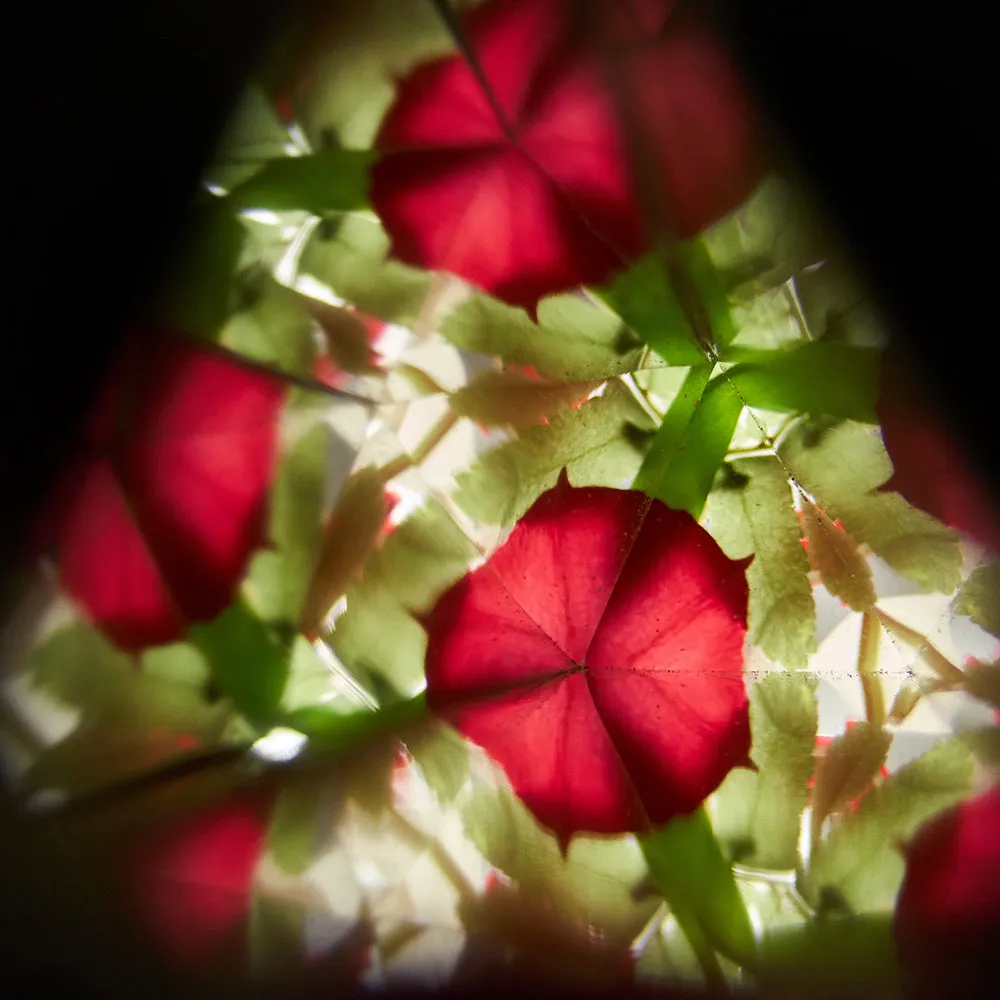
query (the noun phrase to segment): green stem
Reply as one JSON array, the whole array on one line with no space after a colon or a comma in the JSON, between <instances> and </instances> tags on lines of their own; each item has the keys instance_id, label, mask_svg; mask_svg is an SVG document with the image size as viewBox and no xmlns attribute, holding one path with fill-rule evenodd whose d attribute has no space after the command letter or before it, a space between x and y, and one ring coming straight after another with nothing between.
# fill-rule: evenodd
<instances>
[{"instance_id":1,"label":"green stem","mask_svg":"<svg viewBox=\"0 0 1000 1000\"><path fill-rule=\"evenodd\" d=\"M427 458L431 451L441 443L458 421L458 415L450 410L428 431L427 434L412 451L396 458L389 462L379 470L379 475L383 482L388 482L403 472L420 464Z\"/></svg>"},{"instance_id":2,"label":"green stem","mask_svg":"<svg viewBox=\"0 0 1000 1000\"><path fill-rule=\"evenodd\" d=\"M860 680L863 692L867 721L872 726L882 728L886 720L886 712L883 687L877 671L879 650L880 630L877 615L869 611L863 615L857 665Z\"/></svg>"},{"instance_id":3,"label":"green stem","mask_svg":"<svg viewBox=\"0 0 1000 1000\"><path fill-rule=\"evenodd\" d=\"M961 684L964 680L964 672L956 666L922 634L900 622L879 608L875 608L874 613L890 635L916 647L918 657L924 659L928 666L948 685Z\"/></svg>"}]
</instances>

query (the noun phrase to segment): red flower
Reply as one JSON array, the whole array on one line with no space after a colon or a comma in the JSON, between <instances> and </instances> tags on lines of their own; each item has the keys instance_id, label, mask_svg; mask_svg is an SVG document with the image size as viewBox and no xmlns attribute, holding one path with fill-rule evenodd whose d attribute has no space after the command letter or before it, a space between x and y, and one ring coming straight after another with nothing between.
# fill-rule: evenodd
<instances>
[{"instance_id":1,"label":"red flower","mask_svg":"<svg viewBox=\"0 0 1000 1000\"><path fill-rule=\"evenodd\" d=\"M643 830L695 809L734 766L747 764L750 741L747 702L742 673L747 599L745 563L729 561L708 534L687 513L675 511L636 492L599 488L571 488L564 477L556 488L541 496L490 560L447 592L424 622L429 635L426 663L428 704L451 719L467 737L484 747L504 768L515 790L542 823L556 833L564 847L576 831L612 833Z\"/></svg>"},{"instance_id":2,"label":"red flower","mask_svg":"<svg viewBox=\"0 0 1000 1000\"><path fill-rule=\"evenodd\" d=\"M242 933L248 912L255 870L264 845L270 800L243 797L168 825L140 847L129 870L131 878L129 892L138 918L170 958L184 965L200 964L242 946Z\"/></svg>"},{"instance_id":3,"label":"red flower","mask_svg":"<svg viewBox=\"0 0 1000 1000\"><path fill-rule=\"evenodd\" d=\"M285 393L281 382L175 339L152 335L132 340L103 391L84 433L84 444L54 495L43 526L57 544L60 580L64 588L121 649L133 650L178 639L189 623L217 616L230 602L250 554L262 541L265 500L275 465L278 421Z\"/></svg>"},{"instance_id":4,"label":"red flower","mask_svg":"<svg viewBox=\"0 0 1000 1000\"><path fill-rule=\"evenodd\" d=\"M901 960L917 981L934 994L940 987L942 995L958 995L965 975L974 976L972 981L981 987L990 980L975 978L995 968L995 952L1000 936L1000 785L942 814L920 829L906 851L907 869L896 907L894 931Z\"/></svg>"},{"instance_id":5,"label":"red flower","mask_svg":"<svg viewBox=\"0 0 1000 1000\"><path fill-rule=\"evenodd\" d=\"M600 280L645 249L645 214L632 193L623 135L605 61L594 48L571 0L490 0L468 16L468 35L496 101L492 101L460 55L423 65L403 81L376 143L384 155L373 169L371 197L401 259L417 266L448 270L531 312L543 295ZM598 12L613 40L628 43L623 81L634 102L641 130L681 235L689 237L737 206L760 179L752 149L753 127L747 101L723 49L700 27L669 24L670 0L644 0L623 12L619 0L601 0Z\"/></svg>"},{"instance_id":6,"label":"red flower","mask_svg":"<svg viewBox=\"0 0 1000 1000\"><path fill-rule=\"evenodd\" d=\"M1000 523L980 480L965 458L964 450L935 412L934 398L921 385L898 352L891 349L883 358L878 414L885 445L893 464L894 474L883 488L899 492L911 503L947 524L972 536L995 551L1000 552Z\"/></svg>"}]
</instances>

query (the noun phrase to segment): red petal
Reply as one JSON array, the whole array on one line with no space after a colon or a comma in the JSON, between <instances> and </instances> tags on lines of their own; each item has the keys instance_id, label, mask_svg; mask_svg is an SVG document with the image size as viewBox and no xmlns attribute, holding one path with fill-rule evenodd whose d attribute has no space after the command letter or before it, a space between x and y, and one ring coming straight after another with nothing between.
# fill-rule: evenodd
<instances>
[{"instance_id":1,"label":"red petal","mask_svg":"<svg viewBox=\"0 0 1000 1000\"><path fill-rule=\"evenodd\" d=\"M992 957L1000 924L1000 785L948 811L922 827L907 850L907 870L897 903L894 929L902 960L913 969L948 974L952 964Z\"/></svg>"},{"instance_id":2,"label":"red petal","mask_svg":"<svg viewBox=\"0 0 1000 1000\"><path fill-rule=\"evenodd\" d=\"M242 799L171 825L140 850L134 872L133 896L137 901L140 917L172 957L188 964L206 959L239 931L246 917L256 867L266 836L266 810L262 802Z\"/></svg>"},{"instance_id":3,"label":"red petal","mask_svg":"<svg viewBox=\"0 0 1000 1000\"><path fill-rule=\"evenodd\" d=\"M587 44L567 0L490 0L469 17L468 34L505 120L501 122L465 61L457 56L420 67L404 81L376 142L384 155L373 170L371 199L391 236L395 254L411 264L453 272L531 311L542 295L602 279L643 249L643 213L631 193L624 144L602 59ZM704 33L688 29L632 54L627 73L637 95L638 109L684 235L691 235L744 200L759 178L748 106L723 50ZM670 4L645 0L621 12L611 0L599 10L612 38L629 41L648 37L664 24Z\"/></svg>"},{"instance_id":4,"label":"red petal","mask_svg":"<svg viewBox=\"0 0 1000 1000\"><path fill-rule=\"evenodd\" d=\"M72 498L62 520L60 535L60 569L63 586L122 648L133 649L178 638L186 623L213 617L227 607L253 549L262 541L264 504L276 460L277 425L284 394L283 383L177 341L156 337L130 346L123 374L117 371L98 407L103 417L90 425L91 455L98 446L105 455L83 460L72 472Z\"/></svg>"},{"instance_id":5,"label":"red petal","mask_svg":"<svg viewBox=\"0 0 1000 1000\"><path fill-rule=\"evenodd\" d=\"M709 535L691 517L631 491L575 489L563 481L537 501L492 560L448 591L425 621L429 636L426 664L429 702L502 764L513 786L536 816L565 842L577 831L612 833L643 829L694 809L748 753L750 740L742 661L747 595L744 567L727 559Z\"/></svg>"}]
</instances>

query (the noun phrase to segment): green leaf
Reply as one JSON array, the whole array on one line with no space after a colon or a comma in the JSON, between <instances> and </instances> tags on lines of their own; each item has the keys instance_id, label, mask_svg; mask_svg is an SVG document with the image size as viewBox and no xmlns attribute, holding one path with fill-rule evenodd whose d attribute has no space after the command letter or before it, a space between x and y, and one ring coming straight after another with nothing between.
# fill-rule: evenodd
<instances>
[{"instance_id":1,"label":"green leaf","mask_svg":"<svg viewBox=\"0 0 1000 1000\"><path fill-rule=\"evenodd\" d=\"M442 592L464 575L477 553L471 543L437 502L431 501L396 528L381 547L369 555L360 579L347 590L347 611L339 617L329 641L337 656L353 672L378 674L400 694L415 690L422 682L426 634L413 615L430 609Z\"/></svg>"},{"instance_id":2,"label":"green leaf","mask_svg":"<svg viewBox=\"0 0 1000 1000\"><path fill-rule=\"evenodd\" d=\"M750 688L751 756L758 769L757 791L750 830L754 851L752 863L765 868L788 869L797 867L801 819L807 798L807 782L812 773L818 715L816 694L817 678L804 674L783 673L770 675Z\"/></svg>"},{"instance_id":3,"label":"green leaf","mask_svg":"<svg viewBox=\"0 0 1000 1000\"><path fill-rule=\"evenodd\" d=\"M682 915L689 914L714 948L742 965L752 964L755 951L755 940L747 912L729 864L719 847L704 809L700 808L689 816L678 817L659 829L640 838L640 844L656 885L690 939L687 923Z\"/></svg>"},{"instance_id":4,"label":"green leaf","mask_svg":"<svg viewBox=\"0 0 1000 1000\"><path fill-rule=\"evenodd\" d=\"M249 86L231 115L221 140L213 155L213 160L206 172L206 179L229 190L251 175L269 160L287 155L290 138L288 129L278 116L270 100L259 86Z\"/></svg>"},{"instance_id":5,"label":"green leaf","mask_svg":"<svg viewBox=\"0 0 1000 1000\"><path fill-rule=\"evenodd\" d=\"M324 777L321 782L315 779L284 782L273 807L267 834L267 847L276 865L289 876L302 875L315 859L317 851L325 839L320 828L323 812L329 812L329 802L323 793L333 787L328 777Z\"/></svg>"},{"instance_id":6,"label":"green leaf","mask_svg":"<svg viewBox=\"0 0 1000 1000\"><path fill-rule=\"evenodd\" d=\"M799 275L795 281L796 293L812 336L825 341L876 347L884 345L886 337L884 326L871 299L867 294L858 276L854 274L840 261L826 261L820 267Z\"/></svg>"},{"instance_id":7,"label":"green leaf","mask_svg":"<svg viewBox=\"0 0 1000 1000\"><path fill-rule=\"evenodd\" d=\"M708 364L690 368L681 386L663 419L636 477L633 487L655 497L667 490L671 467L682 449L689 426L709 383L712 371Z\"/></svg>"},{"instance_id":8,"label":"green leaf","mask_svg":"<svg viewBox=\"0 0 1000 1000\"><path fill-rule=\"evenodd\" d=\"M963 585L957 596L955 608L957 613L969 616L975 623L994 636L1000 636L1000 562L994 562L977 568Z\"/></svg>"},{"instance_id":9,"label":"green leaf","mask_svg":"<svg viewBox=\"0 0 1000 1000\"><path fill-rule=\"evenodd\" d=\"M814 839L818 840L823 823L829 815L847 808L869 789L885 762L892 740L891 735L879 728L864 722L855 725L829 743L816 767L811 820Z\"/></svg>"},{"instance_id":10,"label":"green leaf","mask_svg":"<svg viewBox=\"0 0 1000 1000\"><path fill-rule=\"evenodd\" d=\"M904 863L901 848L924 821L963 798L969 791L973 764L969 749L959 737L945 741L891 775L863 798L857 810L847 815L813 851L807 881L808 892L815 901L830 893L853 911L875 911L891 909L904 872Z\"/></svg>"},{"instance_id":11,"label":"green leaf","mask_svg":"<svg viewBox=\"0 0 1000 1000\"><path fill-rule=\"evenodd\" d=\"M299 263L299 272L312 276L362 312L385 321L411 326L416 322L430 286L431 275L388 259L389 240L377 219L359 214L352 214L323 220L317 227L303 250Z\"/></svg>"},{"instance_id":12,"label":"green leaf","mask_svg":"<svg viewBox=\"0 0 1000 1000\"><path fill-rule=\"evenodd\" d=\"M321 424L310 429L295 442L282 458L270 496L269 538L275 548L259 552L252 561L244 587L256 611L264 620L295 625L299 622L303 604L316 562L322 537L322 521L327 455L330 435L327 427Z\"/></svg>"},{"instance_id":13,"label":"green leaf","mask_svg":"<svg viewBox=\"0 0 1000 1000\"><path fill-rule=\"evenodd\" d=\"M727 354L727 359L741 362L726 372L748 405L768 410L832 415L876 423L875 404L878 397L878 369L879 353L876 349L836 343L811 342L792 348L764 351L741 350Z\"/></svg>"},{"instance_id":14,"label":"green leaf","mask_svg":"<svg viewBox=\"0 0 1000 1000\"><path fill-rule=\"evenodd\" d=\"M656 473L651 467L649 479L656 475L656 483L643 491L675 509L686 510L696 518L700 517L719 468L723 463L743 408L743 403L724 374L710 382L700 399L693 402L696 409L679 439L675 438L674 406L667 415L668 431L664 432L665 444L672 438L676 442L671 460L667 463L664 455L660 454ZM681 421L690 400L678 400L677 423ZM695 368L689 376L695 390L699 377Z\"/></svg>"},{"instance_id":15,"label":"green leaf","mask_svg":"<svg viewBox=\"0 0 1000 1000\"><path fill-rule=\"evenodd\" d=\"M23 778L21 788L26 792L55 787L73 795L88 793L140 774L169 759L215 743L221 738L231 713L225 704L208 705L191 676L178 683L164 678L176 668L183 675L191 660L190 649L180 644L162 648L154 658L147 652L143 661L154 660L154 672L138 671L131 657L119 651L94 628L79 622L50 634L28 657L24 667L33 687L53 698L82 710L79 722L69 735L41 752Z\"/></svg>"},{"instance_id":16,"label":"green leaf","mask_svg":"<svg viewBox=\"0 0 1000 1000\"><path fill-rule=\"evenodd\" d=\"M824 917L795 926L767 930L761 943L758 963L753 972L762 990L769 995L790 991L795 994L807 986L811 995L825 995L839 998L849 994L874 996L892 993L898 986L898 970L891 915L882 914L875 916Z\"/></svg>"},{"instance_id":17,"label":"green leaf","mask_svg":"<svg viewBox=\"0 0 1000 1000\"><path fill-rule=\"evenodd\" d=\"M627 946L651 917L657 906L656 898L639 898L636 891L648 872L641 850L633 837L575 836L564 857L555 838L541 828L520 801L505 787L479 789L461 808L466 833L488 862L514 880L527 899L534 898L568 922L588 924L600 931L608 942Z\"/></svg>"},{"instance_id":18,"label":"green leaf","mask_svg":"<svg viewBox=\"0 0 1000 1000\"><path fill-rule=\"evenodd\" d=\"M235 277L247 237L247 231L219 199L213 198L210 202L197 208L190 218L174 265L168 272L153 308L153 316L167 328L189 335L215 339L236 305Z\"/></svg>"},{"instance_id":19,"label":"green leaf","mask_svg":"<svg viewBox=\"0 0 1000 1000\"><path fill-rule=\"evenodd\" d=\"M856 539L834 523L824 510L803 498L801 510L809 563L819 574L824 584L833 596L840 598L846 605L857 611L866 611L872 608L877 598L870 567L861 554Z\"/></svg>"},{"instance_id":20,"label":"green leaf","mask_svg":"<svg viewBox=\"0 0 1000 1000\"><path fill-rule=\"evenodd\" d=\"M242 599L238 599L211 622L192 626L189 631L190 642L207 658L214 679L222 693L231 699L236 708L255 726L265 729L275 721L289 670L289 650L279 643L265 624Z\"/></svg>"},{"instance_id":21,"label":"green leaf","mask_svg":"<svg viewBox=\"0 0 1000 1000\"><path fill-rule=\"evenodd\" d=\"M816 611L812 590L808 577L808 558L801 544L801 528L793 504L793 496L786 471L777 459L766 457L735 462L736 470L750 478L743 492L743 504L754 546L754 559L747 571L749 587L748 630L750 639L770 658L792 668L806 666L809 654L815 650Z\"/></svg>"},{"instance_id":22,"label":"green leaf","mask_svg":"<svg viewBox=\"0 0 1000 1000\"><path fill-rule=\"evenodd\" d=\"M977 661L967 666L964 672L964 689L974 697L987 703L996 709L1000 709L1000 662L986 663Z\"/></svg>"},{"instance_id":23,"label":"green leaf","mask_svg":"<svg viewBox=\"0 0 1000 1000\"><path fill-rule=\"evenodd\" d=\"M371 345L367 328L355 312L343 307L334 306L320 300L304 296L301 300L303 306L319 326L323 333L329 358L336 368L352 374L372 373L378 370L375 364L376 355Z\"/></svg>"},{"instance_id":24,"label":"green leaf","mask_svg":"<svg viewBox=\"0 0 1000 1000\"><path fill-rule=\"evenodd\" d=\"M601 382L561 382L541 381L516 372L487 371L478 376L472 383L452 394L450 398L451 407L458 415L467 417L484 426L505 425L528 427L542 423L548 417L582 402Z\"/></svg>"},{"instance_id":25,"label":"green leaf","mask_svg":"<svg viewBox=\"0 0 1000 1000\"><path fill-rule=\"evenodd\" d=\"M691 366L703 365L706 360L705 353L687 320L684 310L670 280L669 268L661 253L654 252L644 257L615 279L611 286L599 293L612 310L670 365ZM710 324L718 342L725 343L732 339L732 329L722 287L717 284L714 269L706 254L696 244L683 247L682 255L694 288L701 296Z\"/></svg>"},{"instance_id":26,"label":"green leaf","mask_svg":"<svg viewBox=\"0 0 1000 1000\"><path fill-rule=\"evenodd\" d=\"M820 230L816 214L805 191L785 178L772 173L761 184L751 197L734 212L705 231L700 238L726 286L738 297L747 297L779 286L808 266L820 261L827 255L828 242Z\"/></svg>"},{"instance_id":27,"label":"green leaf","mask_svg":"<svg viewBox=\"0 0 1000 1000\"><path fill-rule=\"evenodd\" d=\"M629 435L629 427L650 428L649 419L622 383L610 382L602 395L586 402L578 410L555 415L548 425L527 429L516 439L488 453L468 471L457 477L459 489L455 496L456 502L469 515L485 523L511 525L527 510L538 496L555 485L561 470L565 467L572 485L628 486L634 477L642 459L640 450Z\"/></svg>"},{"instance_id":28,"label":"green leaf","mask_svg":"<svg viewBox=\"0 0 1000 1000\"><path fill-rule=\"evenodd\" d=\"M427 784L435 793L443 805L452 802L465 785L470 773L468 744L452 729L447 725L431 723L408 738L406 744Z\"/></svg>"},{"instance_id":29,"label":"green leaf","mask_svg":"<svg viewBox=\"0 0 1000 1000\"><path fill-rule=\"evenodd\" d=\"M346 482L325 526L318 561L303 605L301 628L307 635L321 632L330 609L359 575L382 530L389 510L382 473L378 469L367 467L351 475Z\"/></svg>"},{"instance_id":30,"label":"green leaf","mask_svg":"<svg viewBox=\"0 0 1000 1000\"><path fill-rule=\"evenodd\" d=\"M310 87L296 106L303 129L317 147L333 137L346 147L367 148L373 146L378 127L395 94L395 84L416 64L454 50L454 41L432 4L400 2L396 0L370 0L360 5L326 5L319 20L313 15L305 23L307 54L293 53L294 72L301 74L304 63L310 67Z\"/></svg>"},{"instance_id":31,"label":"green leaf","mask_svg":"<svg viewBox=\"0 0 1000 1000\"><path fill-rule=\"evenodd\" d=\"M871 549L897 571L927 591L949 592L960 584L962 558L958 536L932 517L910 506L898 493L873 491L892 475L892 466L876 428L847 421L818 434L807 426L788 435L782 454L798 483L810 493L830 516L841 521L847 531Z\"/></svg>"},{"instance_id":32,"label":"green leaf","mask_svg":"<svg viewBox=\"0 0 1000 1000\"><path fill-rule=\"evenodd\" d=\"M261 209L275 211L301 210L314 214L337 211L348 211L363 208L367 202L368 172L376 154L370 151L328 149L312 154L271 160L260 170L231 190L228 199L230 207L235 210Z\"/></svg>"},{"instance_id":33,"label":"green leaf","mask_svg":"<svg viewBox=\"0 0 1000 1000\"><path fill-rule=\"evenodd\" d=\"M245 284L242 305L231 316L217 337L222 345L239 354L292 374L311 376L316 352L316 345L313 337L314 323L305 309L302 296L274 280L270 275L256 274Z\"/></svg>"},{"instance_id":34,"label":"green leaf","mask_svg":"<svg viewBox=\"0 0 1000 1000\"><path fill-rule=\"evenodd\" d=\"M452 311L441 324L440 332L455 345L466 350L500 357L509 364L530 366L540 373L562 381L602 379L634 370L638 366L642 351L640 343L621 342L622 324L617 317L577 296L563 295L542 299L538 310L539 324L534 323L523 309L512 307L485 295L475 295Z\"/></svg>"},{"instance_id":35,"label":"green leaf","mask_svg":"<svg viewBox=\"0 0 1000 1000\"><path fill-rule=\"evenodd\" d=\"M735 471L733 464L723 466L723 478L709 494L701 520L702 526L706 528L728 557L735 560L744 559L754 554L754 538L744 504L744 491L749 479Z\"/></svg>"},{"instance_id":36,"label":"green leaf","mask_svg":"<svg viewBox=\"0 0 1000 1000\"><path fill-rule=\"evenodd\" d=\"M247 921L247 946L249 965L253 975L264 981L287 981L290 976L301 970L306 958L308 908L299 900L267 895L265 890L256 890L249 902Z\"/></svg>"}]
</instances>

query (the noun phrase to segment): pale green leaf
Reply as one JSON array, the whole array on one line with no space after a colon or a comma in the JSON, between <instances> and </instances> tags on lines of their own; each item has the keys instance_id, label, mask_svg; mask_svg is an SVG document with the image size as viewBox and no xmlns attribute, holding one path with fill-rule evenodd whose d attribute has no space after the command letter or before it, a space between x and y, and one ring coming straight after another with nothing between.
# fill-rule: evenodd
<instances>
[{"instance_id":1,"label":"pale green leaf","mask_svg":"<svg viewBox=\"0 0 1000 1000\"><path fill-rule=\"evenodd\" d=\"M319 224L302 252L299 263L299 272L312 276L362 312L386 321L410 326L415 323L428 292L431 278L429 274L388 259L389 240L377 219L358 214L353 214L325 220Z\"/></svg>"},{"instance_id":2,"label":"pale green leaf","mask_svg":"<svg viewBox=\"0 0 1000 1000\"><path fill-rule=\"evenodd\" d=\"M261 617L268 621L298 624L303 603L316 562L321 541L326 457L329 444L329 431L324 424L314 427L297 440L282 458L271 493L268 535L273 547L257 553L251 564L245 586L249 599Z\"/></svg>"},{"instance_id":3,"label":"pale green leaf","mask_svg":"<svg viewBox=\"0 0 1000 1000\"><path fill-rule=\"evenodd\" d=\"M840 261L827 261L820 267L799 275L795 280L796 293L811 334L815 338L847 344L871 346L884 346L886 336L884 327L873 301L867 293L859 277Z\"/></svg>"},{"instance_id":4,"label":"pale green leaf","mask_svg":"<svg viewBox=\"0 0 1000 1000\"><path fill-rule=\"evenodd\" d=\"M861 722L847 729L845 733L832 740L825 749L816 766L812 802L812 830L816 840L827 817L850 806L852 802L869 789L885 762L892 740L891 735L880 728Z\"/></svg>"},{"instance_id":5,"label":"pale green leaf","mask_svg":"<svg viewBox=\"0 0 1000 1000\"><path fill-rule=\"evenodd\" d=\"M232 114L206 173L206 179L228 190L252 175L266 162L275 158L286 156L290 137L288 130L277 114L273 105L261 87L255 85L247 88Z\"/></svg>"},{"instance_id":6,"label":"pale green leaf","mask_svg":"<svg viewBox=\"0 0 1000 1000\"><path fill-rule=\"evenodd\" d=\"M320 20L310 17L304 30L316 51L316 32L321 32L318 53L322 56L310 64L310 86L296 106L302 127L316 147L333 138L346 147L365 149L372 147L378 127L393 98L396 84L415 64L454 50L454 42L433 4L400 2L396 0L368 0L364 4L327 5ZM295 70L301 73L301 56L295 63Z\"/></svg>"},{"instance_id":7,"label":"pale green leaf","mask_svg":"<svg viewBox=\"0 0 1000 1000\"><path fill-rule=\"evenodd\" d=\"M216 743L222 736L231 712L225 703L208 704L199 689L186 681L179 684L136 669L131 657L116 650L100 633L85 624L75 624L49 635L30 655L25 666L32 684L52 697L83 710L78 725L65 738L42 751L22 780L22 789L27 792L53 787L73 795L88 793L141 774L167 760Z\"/></svg>"},{"instance_id":8,"label":"pale green leaf","mask_svg":"<svg viewBox=\"0 0 1000 1000\"><path fill-rule=\"evenodd\" d=\"M767 457L736 462L736 470L750 478L743 492L743 503L755 554L747 573L750 592L748 615L749 638L770 658L792 668L803 667L816 647L815 634L816 613L812 590L808 577L808 558L801 544L801 528L794 508L792 491L785 470L776 459Z\"/></svg>"},{"instance_id":9,"label":"pale green leaf","mask_svg":"<svg viewBox=\"0 0 1000 1000\"><path fill-rule=\"evenodd\" d=\"M730 464L723 468L726 475L723 481L709 493L700 523L712 536L729 559L739 560L752 556L754 551L754 539L744 502L744 491L748 479L737 474Z\"/></svg>"},{"instance_id":10,"label":"pale green leaf","mask_svg":"<svg viewBox=\"0 0 1000 1000\"><path fill-rule=\"evenodd\" d=\"M815 849L810 860L807 884L812 899L833 898L855 911L878 911L891 909L904 872L904 861L901 849L923 822L962 799L969 792L973 763L969 748L958 738L940 742L935 748L898 770L863 798L857 810L847 815Z\"/></svg>"},{"instance_id":11,"label":"pale green leaf","mask_svg":"<svg viewBox=\"0 0 1000 1000\"><path fill-rule=\"evenodd\" d=\"M474 352L501 357L508 364L530 366L540 373L564 381L601 379L634 370L640 364L641 344L622 338L623 325L617 317L577 296L563 295L542 299L538 311L539 323L534 323L522 309L509 306L485 295L477 295L459 305L444 320L439 331L458 347Z\"/></svg>"},{"instance_id":12,"label":"pale green leaf","mask_svg":"<svg viewBox=\"0 0 1000 1000\"><path fill-rule=\"evenodd\" d=\"M469 775L469 746L450 726L431 722L406 739L406 745L417 764L427 784L435 793L442 804L452 802L465 785Z\"/></svg>"},{"instance_id":13,"label":"pale green leaf","mask_svg":"<svg viewBox=\"0 0 1000 1000\"><path fill-rule=\"evenodd\" d=\"M384 525L388 510L384 481L380 470L369 467L352 474L345 484L325 525L318 560L303 605L300 628L308 634L319 633L331 608L360 574L369 553L373 550Z\"/></svg>"},{"instance_id":14,"label":"pale green leaf","mask_svg":"<svg viewBox=\"0 0 1000 1000\"><path fill-rule=\"evenodd\" d=\"M745 862L752 856L754 847L752 830L757 798L758 773L745 768L733 768L719 787L706 802L716 837L727 856L734 862Z\"/></svg>"},{"instance_id":15,"label":"pale green leaf","mask_svg":"<svg viewBox=\"0 0 1000 1000\"><path fill-rule=\"evenodd\" d=\"M809 563L819 574L824 584L833 596L840 598L846 605L857 611L867 611L875 604L876 595L870 567L860 552L857 541L847 532L835 525L826 512L809 501L804 499L801 510Z\"/></svg>"},{"instance_id":16,"label":"pale green leaf","mask_svg":"<svg viewBox=\"0 0 1000 1000\"><path fill-rule=\"evenodd\" d=\"M960 583L962 558L957 535L929 515L909 505L899 494L874 492L892 474L892 466L876 428L847 421L819 434L807 427L789 436L782 454L797 480L833 518L838 519L858 541L866 544L898 572L917 583L923 590L949 592Z\"/></svg>"},{"instance_id":17,"label":"pale green leaf","mask_svg":"<svg viewBox=\"0 0 1000 1000\"><path fill-rule=\"evenodd\" d=\"M993 635L1000 636L1000 562L994 562L977 568L963 585L957 597L955 608L957 613L969 616L975 623Z\"/></svg>"},{"instance_id":18,"label":"pale green leaf","mask_svg":"<svg viewBox=\"0 0 1000 1000\"><path fill-rule=\"evenodd\" d=\"M311 376L316 354L316 345L313 336L314 323L304 307L301 296L280 284L268 275L259 275L247 281L243 294L243 301L222 329L218 339L222 345L239 354L295 375Z\"/></svg>"},{"instance_id":19,"label":"pale green leaf","mask_svg":"<svg viewBox=\"0 0 1000 1000\"><path fill-rule=\"evenodd\" d=\"M440 505L433 500L402 523L365 562L362 577L347 590L347 611L339 617L329 641L339 658L351 671L379 675L398 693L408 693L422 682L426 634L413 615L430 609L442 592L464 575L477 552Z\"/></svg>"},{"instance_id":20,"label":"pale green leaf","mask_svg":"<svg viewBox=\"0 0 1000 1000\"><path fill-rule=\"evenodd\" d=\"M828 251L828 243L821 231L817 217L802 188L773 173L767 177L749 199L735 211L705 231L700 238L724 281L736 298L747 298L761 291L779 286L806 267L823 259Z\"/></svg>"},{"instance_id":21,"label":"pale green leaf","mask_svg":"<svg viewBox=\"0 0 1000 1000\"><path fill-rule=\"evenodd\" d=\"M329 830L322 830L324 814L329 821L332 811L328 793L334 786L327 775L320 782L311 777L305 780L285 780L273 806L267 834L267 848L277 866L288 875L299 876L315 861L319 849L332 833L332 822L328 823Z\"/></svg>"},{"instance_id":22,"label":"pale green leaf","mask_svg":"<svg viewBox=\"0 0 1000 1000\"><path fill-rule=\"evenodd\" d=\"M458 414L469 418L484 426L499 425L526 427L543 423L545 419L582 402L600 383L596 381L582 382L566 382L544 381L509 371L487 371L478 376L472 383L452 394L450 400L451 407Z\"/></svg>"},{"instance_id":23,"label":"pale green leaf","mask_svg":"<svg viewBox=\"0 0 1000 1000\"><path fill-rule=\"evenodd\" d=\"M986 702L996 709L1000 709L1000 662L987 663L976 661L967 665L964 671L964 689L974 697Z\"/></svg>"},{"instance_id":24,"label":"pale green leaf","mask_svg":"<svg viewBox=\"0 0 1000 1000\"><path fill-rule=\"evenodd\" d=\"M556 415L548 425L527 429L516 439L485 455L472 469L458 477L457 503L471 516L485 523L513 524L543 492L555 486L561 469L566 468L571 483L576 486L593 485L624 487L631 483L642 460L641 452L628 433L630 428L649 429L649 419L624 386L611 381L602 395L583 404L579 410Z\"/></svg>"},{"instance_id":25,"label":"pale green leaf","mask_svg":"<svg viewBox=\"0 0 1000 1000\"><path fill-rule=\"evenodd\" d=\"M636 889L647 875L646 861L633 837L575 836L564 858L555 838L542 829L520 801L507 788L481 789L461 808L467 835L492 865L510 877L529 898L537 895L568 921L583 922L599 929L609 941L625 945L638 933L657 907L656 898L637 898Z\"/></svg>"},{"instance_id":26,"label":"pale green leaf","mask_svg":"<svg viewBox=\"0 0 1000 1000\"><path fill-rule=\"evenodd\" d=\"M751 756L758 769L756 793L750 835L753 845L752 863L765 868L789 869L797 866L801 819L807 797L807 782L812 773L818 715L815 678L806 674L782 673L772 675L752 685L750 690Z\"/></svg>"}]
</instances>

